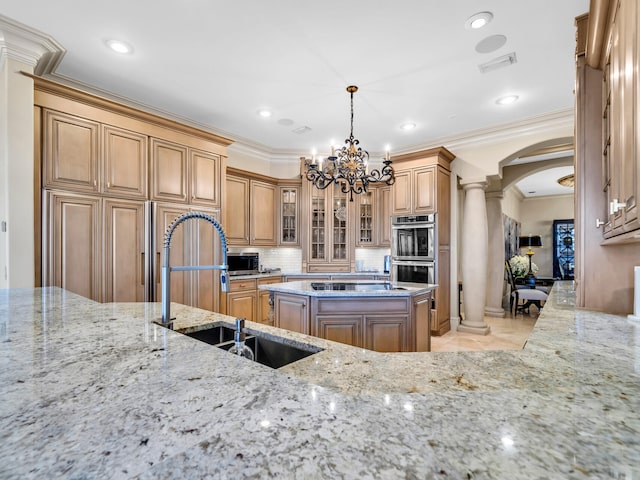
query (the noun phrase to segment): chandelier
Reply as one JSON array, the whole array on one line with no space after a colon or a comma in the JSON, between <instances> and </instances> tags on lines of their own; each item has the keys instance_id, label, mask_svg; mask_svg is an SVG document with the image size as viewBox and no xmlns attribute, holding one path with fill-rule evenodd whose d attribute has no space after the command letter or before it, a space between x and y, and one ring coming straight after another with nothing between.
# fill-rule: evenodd
<instances>
[{"instance_id":1,"label":"chandelier","mask_svg":"<svg viewBox=\"0 0 640 480\"><path fill-rule=\"evenodd\" d=\"M358 91L358 86L348 86L346 90L350 93L351 101L351 127L350 136L345 141L345 145L337 150L331 145L331 153L324 167L321 157L317 161L314 153L311 160L306 162L307 168L306 177L317 189L325 189L332 184L339 184L343 193L349 193L351 203L355 194L366 192L369 184L383 182L391 186L395 180L388 149L386 152L382 168L369 171L369 153L358 146L360 141L355 139L353 133L353 94Z\"/></svg>"}]
</instances>

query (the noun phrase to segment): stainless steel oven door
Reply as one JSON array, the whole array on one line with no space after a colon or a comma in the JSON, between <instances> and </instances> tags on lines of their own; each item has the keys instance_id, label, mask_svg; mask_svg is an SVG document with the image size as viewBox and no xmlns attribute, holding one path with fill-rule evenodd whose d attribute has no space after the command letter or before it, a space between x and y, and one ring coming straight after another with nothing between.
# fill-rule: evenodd
<instances>
[{"instance_id":1,"label":"stainless steel oven door","mask_svg":"<svg viewBox=\"0 0 640 480\"><path fill-rule=\"evenodd\" d=\"M435 223L417 223L408 225L392 225L392 255L394 259L401 260L430 260L434 259L435 239Z\"/></svg>"},{"instance_id":2,"label":"stainless steel oven door","mask_svg":"<svg viewBox=\"0 0 640 480\"><path fill-rule=\"evenodd\" d=\"M408 261L394 261L392 264L392 274L391 278L393 282L425 283L432 284L436 283L435 280L435 263L432 261L422 261L418 262Z\"/></svg>"}]
</instances>

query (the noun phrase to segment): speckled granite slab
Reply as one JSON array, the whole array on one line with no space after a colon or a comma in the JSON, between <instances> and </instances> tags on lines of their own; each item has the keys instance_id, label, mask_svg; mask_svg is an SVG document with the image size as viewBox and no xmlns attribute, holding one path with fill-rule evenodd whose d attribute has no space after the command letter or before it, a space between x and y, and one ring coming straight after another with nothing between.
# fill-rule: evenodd
<instances>
[{"instance_id":1,"label":"speckled granite slab","mask_svg":"<svg viewBox=\"0 0 640 480\"><path fill-rule=\"evenodd\" d=\"M621 317L574 309L570 284L557 282L524 350L496 352L379 354L296 334L284 334L290 342L307 342L326 350L276 371L248 361L153 323L160 317L160 304L98 304L56 288L0 291L0 478L149 478L408 479L640 479L640 325ZM234 321L229 317L173 304L177 328L197 328L201 325ZM248 323L248 329L281 336L281 330Z\"/></svg>"}]
</instances>

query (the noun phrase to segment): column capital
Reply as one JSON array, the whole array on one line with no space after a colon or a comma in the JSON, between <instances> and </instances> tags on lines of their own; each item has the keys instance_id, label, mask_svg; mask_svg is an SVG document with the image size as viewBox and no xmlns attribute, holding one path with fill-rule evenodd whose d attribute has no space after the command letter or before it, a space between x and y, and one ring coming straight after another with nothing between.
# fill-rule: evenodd
<instances>
[{"instance_id":1,"label":"column capital","mask_svg":"<svg viewBox=\"0 0 640 480\"><path fill-rule=\"evenodd\" d=\"M465 183L461 182L461 185L465 191L469 190L480 189L484 191L487 187L488 183L485 181L475 180L477 181L470 181Z\"/></svg>"},{"instance_id":2,"label":"column capital","mask_svg":"<svg viewBox=\"0 0 640 480\"><path fill-rule=\"evenodd\" d=\"M0 15L0 68L3 68L5 61L9 58L33 67L35 75L41 75L53 72L60 62L66 51L58 42L51 37L7 17Z\"/></svg>"},{"instance_id":3,"label":"column capital","mask_svg":"<svg viewBox=\"0 0 640 480\"><path fill-rule=\"evenodd\" d=\"M485 191L485 197L488 199L492 198L496 199L500 199L504 198L504 192L502 191L488 191L490 192Z\"/></svg>"}]
</instances>

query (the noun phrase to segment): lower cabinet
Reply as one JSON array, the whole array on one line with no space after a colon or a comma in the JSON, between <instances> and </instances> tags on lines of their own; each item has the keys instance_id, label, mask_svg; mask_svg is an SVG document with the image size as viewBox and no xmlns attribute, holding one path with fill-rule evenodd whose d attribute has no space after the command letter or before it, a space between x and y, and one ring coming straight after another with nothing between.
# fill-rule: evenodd
<instances>
[{"instance_id":1,"label":"lower cabinet","mask_svg":"<svg viewBox=\"0 0 640 480\"><path fill-rule=\"evenodd\" d=\"M229 281L229 291L226 296L226 314L238 318L244 318L250 321L266 324L273 324L269 317L271 307L269 303L269 292L257 289L259 285L283 282L281 275L276 277L244 279L233 279Z\"/></svg>"},{"instance_id":2,"label":"lower cabinet","mask_svg":"<svg viewBox=\"0 0 640 480\"><path fill-rule=\"evenodd\" d=\"M309 310L308 306L309 302L309 297L300 295L295 295L279 293L274 293L274 303L275 325L277 327L305 334L310 334Z\"/></svg>"},{"instance_id":3,"label":"lower cabinet","mask_svg":"<svg viewBox=\"0 0 640 480\"><path fill-rule=\"evenodd\" d=\"M430 313L431 294L396 297L320 297L297 294L274 292L275 326L286 329L362 348L384 352L430 351Z\"/></svg>"}]
</instances>

